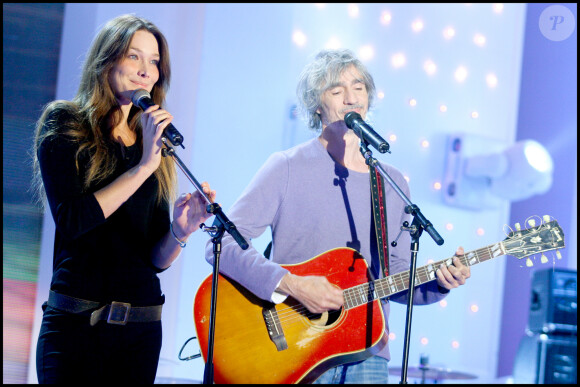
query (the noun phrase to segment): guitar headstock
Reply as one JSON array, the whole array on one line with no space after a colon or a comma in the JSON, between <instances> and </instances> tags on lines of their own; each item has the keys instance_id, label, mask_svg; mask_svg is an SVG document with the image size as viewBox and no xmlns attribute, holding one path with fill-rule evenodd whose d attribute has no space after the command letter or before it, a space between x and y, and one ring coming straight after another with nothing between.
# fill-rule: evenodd
<instances>
[{"instance_id":1,"label":"guitar headstock","mask_svg":"<svg viewBox=\"0 0 580 387\"><path fill-rule=\"evenodd\" d=\"M503 242L507 254L511 255L519 259L535 254L541 253L541 259L542 263L546 263L548 259L543 253L547 251L554 250L565 247L563 231L556 220L550 220L550 216L544 215L543 219L540 219L540 225L536 226L536 219L533 217L527 219L527 223L531 227L526 229L521 229L519 223L514 224L516 229L511 231ZM533 265L529 257L525 264L529 267ZM561 256L559 251L555 251L559 260Z\"/></svg>"}]
</instances>

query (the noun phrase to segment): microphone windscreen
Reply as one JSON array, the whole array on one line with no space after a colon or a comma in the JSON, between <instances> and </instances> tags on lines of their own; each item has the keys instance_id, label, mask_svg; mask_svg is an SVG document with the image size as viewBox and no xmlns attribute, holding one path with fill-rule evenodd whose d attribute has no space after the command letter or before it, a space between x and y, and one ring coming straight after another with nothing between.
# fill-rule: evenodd
<instances>
[{"instance_id":1,"label":"microphone windscreen","mask_svg":"<svg viewBox=\"0 0 580 387\"><path fill-rule=\"evenodd\" d=\"M139 105L139 100L145 97L150 98L150 94L147 90L143 89L138 89L133 92L131 99L134 105L140 106Z\"/></svg>"},{"instance_id":2,"label":"microphone windscreen","mask_svg":"<svg viewBox=\"0 0 580 387\"><path fill-rule=\"evenodd\" d=\"M348 128L353 129L353 127L356 119L357 120L362 120L362 117L357 112L352 111L350 112L349 112L344 116L344 120Z\"/></svg>"}]
</instances>

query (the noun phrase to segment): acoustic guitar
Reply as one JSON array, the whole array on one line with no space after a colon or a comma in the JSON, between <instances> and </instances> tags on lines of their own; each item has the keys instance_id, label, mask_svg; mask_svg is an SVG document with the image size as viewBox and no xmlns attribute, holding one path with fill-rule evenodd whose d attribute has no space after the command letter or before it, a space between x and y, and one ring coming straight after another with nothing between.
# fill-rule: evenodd
<instances>
[{"instance_id":1,"label":"acoustic guitar","mask_svg":"<svg viewBox=\"0 0 580 387\"><path fill-rule=\"evenodd\" d=\"M284 302L276 305L258 298L235 281L220 274L218 280L213 362L214 383L311 383L324 372L337 365L368 358L382 349L387 343L383 313L380 299L408 290L409 270L376 280L371 280L366 260L355 250L348 248L336 248L301 263L282 266L294 274L302 276L311 275L324 276L333 284L343 289L345 303L341 309L314 315L290 296ZM516 223L516 230L511 231L503 241L466 253L460 258L463 264L471 266L504 255L510 255L519 259L542 253L542 262L547 261L544 252L564 247L564 233L556 221L544 215L544 223L536 227L532 221L530 229L521 229ZM204 360L206 363L211 300L212 274L202 282L195 296L193 313L197 335ZM440 264L452 265L452 257L416 269L416 286L436 280L436 271ZM529 257L526 265L533 265ZM555 254L560 258L560 251Z\"/></svg>"}]
</instances>

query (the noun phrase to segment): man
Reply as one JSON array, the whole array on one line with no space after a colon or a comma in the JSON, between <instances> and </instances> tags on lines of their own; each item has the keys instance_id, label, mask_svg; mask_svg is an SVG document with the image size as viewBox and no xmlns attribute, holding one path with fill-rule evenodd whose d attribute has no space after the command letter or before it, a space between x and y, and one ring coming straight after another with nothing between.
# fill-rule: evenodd
<instances>
[{"instance_id":1,"label":"man","mask_svg":"<svg viewBox=\"0 0 580 387\"><path fill-rule=\"evenodd\" d=\"M229 212L230 219L246 239L256 238L271 226L273 240L271 261L252 247L243 251L229 235L225 235L222 242L220 272L235 280L259 298L277 303L284 301L287 296L293 297L314 314L340 309L345 301L342 290L333 285L323 276L300 276L292 274L280 265L300 263L337 247L351 247L362 254L375 278L383 276L372 213L369 169L359 149L360 140L352 130L348 129L344 121L345 114L352 111L359 113L364 120L375 94L374 81L364 66L347 50L323 50L303 69L297 89L300 106L307 116L310 128L321 133L318 137L285 151L274 153L261 168ZM341 365L327 371L317 379L317 383L387 383L389 352L386 345L377 355L363 361ZM441 300L450 289L464 284L471 271L456 259L453 266L439 268L436 281L416 287L414 300L415 304L429 304ZM393 189L386 183L385 196L388 243L396 237L404 220L408 218L404 211L404 203ZM388 273L393 274L410 269L410 235L404 232L396 247L388 247ZM383 167L408 197L409 187L401 172L382 162ZM213 263L213 249L210 241L206 250L206 260ZM384 321L388 321L389 303L383 300ZM405 294L390 297L392 301L406 303ZM461 246L456 254L464 254ZM387 322L385 334L389 334Z\"/></svg>"}]
</instances>

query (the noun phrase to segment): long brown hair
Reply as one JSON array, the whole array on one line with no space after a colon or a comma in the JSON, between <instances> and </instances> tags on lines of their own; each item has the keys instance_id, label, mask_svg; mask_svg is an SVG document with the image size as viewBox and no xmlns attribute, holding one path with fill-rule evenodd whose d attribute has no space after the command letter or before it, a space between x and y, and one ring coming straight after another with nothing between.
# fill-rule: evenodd
<instances>
[{"instance_id":1,"label":"long brown hair","mask_svg":"<svg viewBox=\"0 0 580 387\"><path fill-rule=\"evenodd\" d=\"M169 86L170 74L170 66L168 44L160 30L149 21L134 15L123 15L108 21L95 38L88 52L83 68L78 92L72 101L57 100L47 104L37 122L33 147L33 175L32 190L41 206L44 204L45 192L37 156L41 142L48 137L56 134L56 127L47 121L53 112L62 108L74 117L67 124L66 134L74 141L78 142L79 146L76 156L76 168L80 171L78 163L82 151L88 151L90 158L84 181L84 189L88 190L91 185L105 179L114 172L117 161L112 155L112 130L124 118L120 106L109 83L109 73L116 64L126 56L132 38L137 31L144 30L153 34L157 41L160 55L159 64L159 79L151 91L151 97L156 104L163 106ZM177 176L175 166L170 157L163 157L155 175L159 183L158 203L163 199L170 203L176 198ZM140 118L143 111L132 105L128 119L129 128L136 133L138 142L142 145L142 130Z\"/></svg>"}]
</instances>

